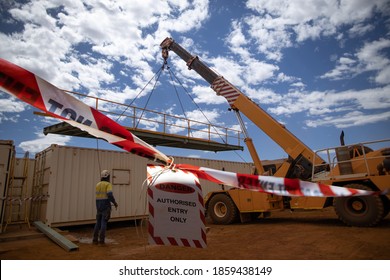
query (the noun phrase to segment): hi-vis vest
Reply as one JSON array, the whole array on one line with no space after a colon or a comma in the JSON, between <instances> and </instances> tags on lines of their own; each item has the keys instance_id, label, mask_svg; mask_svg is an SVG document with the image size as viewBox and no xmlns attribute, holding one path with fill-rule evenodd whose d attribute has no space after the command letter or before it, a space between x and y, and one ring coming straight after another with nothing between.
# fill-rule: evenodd
<instances>
[{"instance_id":1,"label":"hi-vis vest","mask_svg":"<svg viewBox=\"0 0 390 280\"><path fill-rule=\"evenodd\" d=\"M98 183L97 182L96 189L96 200L110 199L109 198L107 194L108 193L112 192L112 185L110 182L102 181Z\"/></svg>"}]
</instances>

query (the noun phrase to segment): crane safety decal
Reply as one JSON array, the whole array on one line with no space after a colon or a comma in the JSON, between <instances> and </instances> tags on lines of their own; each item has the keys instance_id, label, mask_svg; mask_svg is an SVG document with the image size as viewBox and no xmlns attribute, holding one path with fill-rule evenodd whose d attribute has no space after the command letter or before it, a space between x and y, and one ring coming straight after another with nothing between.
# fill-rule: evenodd
<instances>
[{"instance_id":1,"label":"crane safety decal","mask_svg":"<svg viewBox=\"0 0 390 280\"><path fill-rule=\"evenodd\" d=\"M148 165L148 207L149 211L148 230L149 244L180 246L199 248L203 248L207 247L205 227L205 217L202 190L198 179L195 174L178 170L174 170L158 166Z\"/></svg>"},{"instance_id":2,"label":"crane safety decal","mask_svg":"<svg viewBox=\"0 0 390 280\"><path fill-rule=\"evenodd\" d=\"M105 115L63 91L27 70L20 67L0 58L0 89L41 110L49 115L62 120L98 138L104 139L110 143L132 153L166 164L171 161L168 157L150 145L138 138L122 126Z\"/></svg>"},{"instance_id":3,"label":"crane safety decal","mask_svg":"<svg viewBox=\"0 0 390 280\"><path fill-rule=\"evenodd\" d=\"M218 94L216 95L221 95L225 97L230 105L232 105L240 95L241 93L236 90L233 86L222 77L217 77L211 86L213 90Z\"/></svg>"}]
</instances>

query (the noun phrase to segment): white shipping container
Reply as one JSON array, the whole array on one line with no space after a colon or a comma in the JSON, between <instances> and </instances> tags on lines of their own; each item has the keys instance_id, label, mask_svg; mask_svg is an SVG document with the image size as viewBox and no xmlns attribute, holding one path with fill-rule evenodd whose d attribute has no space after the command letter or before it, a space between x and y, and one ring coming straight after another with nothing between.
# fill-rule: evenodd
<instances>
[{"instance_id":1,"label":"white shipping container","mask_svg":"<svg viewBox=\"0 0 390 280\"><path fill-rule=\"evenodd\" d=\"M4 218L4 224L26 223L26 225L29 221L29 213L31 205L32 198L32 182L34 171L34 165L35 161L27 157L24 158L13 158L13 164L11 164L12 169L14 169L10 171L10 179L7 185L7 200Z\"/></svg>"},{"instance_id":2,"label":"white shipping container","mask_svg":"<svg viewBox=\"0 0 390 280\"><path fill-rule=\"evenodd\" d=\"M8 225L17 223L20 224L24 223L28 224L29 220L29 211L32 198L32 182L34 171L33 169L35 161L29 158L27 152L24 158L16 158L15 148L13 142L14 141L0 140L0 176L1 206L1 232L5 231Z\"/></svg>"},{"instance_id":3,"label":"white shipping container","mask_svg":"<svg viewBox=\"0 0 390 280\"><path fill-rule=\"evenodd\" d=\"M118 210L113 210L111 221L126 220L141 218L147 216L146 197L146 187L145 182L147 164L153 162L141 157L126 152L52 145L47 149L37 154L35 160L34 196L47 196L47 198L33 202L32 209L32 220L41 220L51 226L86 224L95 222L95 185L100 179L100 171L105 168L111 172L111 181L113 185L113 193L119 205ZM174 157L174 163L182 163L241 173L252 173L252 164L248 163L183 157ZM223 186L201 179L202 188L204 196L211 191L220 190Z\"/></svg>"},{"instance_id":4,"label":"white shipping container","mask_svg":"<svg viewBox=\"0 0 390 280\"><path fill-rule=\"evenodd\" d=\"M6 201L7 189L6 187L9 179L9 175L11 160L12 156L14 152L14 148L13 141L7 140L0 140L0 193L1 197L0 220L1 218L0 234L3 230L3 225L5 216L6 206Z\"/></svg>"},{"instance_id":5,"label":"white shipping container","mask_svg":"<svg viewBox=\"0 0 390 280\"><path fill-rule=\"evenodd\" d=\"M35 195L47 195L47 200L36 201L32 207L33 219L42 221L51 226L70 225L94 223L96 214L95 201L95 185L100 179L100 171L104 169L110 170L114 196L119 205L118 210L113 210L111 220L124 220L140 218L145 214L145 190L142 190L143 183L146 178L146 167L148 160L125 152L91 149L53 145L36 155L36 171L34 185Z\"/></svg>"}]
</instances>

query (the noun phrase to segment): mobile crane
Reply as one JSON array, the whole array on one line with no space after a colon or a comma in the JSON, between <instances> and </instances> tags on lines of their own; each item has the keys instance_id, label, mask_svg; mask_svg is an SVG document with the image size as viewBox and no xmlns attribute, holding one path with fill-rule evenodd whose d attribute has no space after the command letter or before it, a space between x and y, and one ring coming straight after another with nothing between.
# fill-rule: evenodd
<instances>
[{"instance_id":1,"label":"mobile crane","mask_svg":"<svg viewBox=\"0 0 390 280\"><path fill-rule=\"evenodd\" d=\"M189 70L193 69L210 84L215 93L226 98L231 110L235 112L245 137L245 143L254 162L255 169L258 174L269 174L275 176L320 182L325 184L352 188L374 190L384 190L390 188L390 148L384 148L373 150L364 145L369 144L390 145L390 139L385 140L346 146L341 138L341 146L314 152L294 135L259 106L223 77L217 74L197 57L192 55L171 38L167 38L160 44L164 61L168 59L169 51L172 51L185 61ZM214 223L227 224L240 220L244 222L261 215L265 217L269 216L271 212L286 209L321 209L325 207L334 206L336 213L341 221L350 226L375 226L390 212L390 195L334 198L312 197L298 197L294 199L240 189L231 189L211 192L205 196L205 205L207 212ZM273 140L288 154L288 158L278 166L274 172L262 165L252 140L249 136L240 113L242 113ZM318 155L324 153L327 157L327 162Z\"/></svg>"}]
</instances>

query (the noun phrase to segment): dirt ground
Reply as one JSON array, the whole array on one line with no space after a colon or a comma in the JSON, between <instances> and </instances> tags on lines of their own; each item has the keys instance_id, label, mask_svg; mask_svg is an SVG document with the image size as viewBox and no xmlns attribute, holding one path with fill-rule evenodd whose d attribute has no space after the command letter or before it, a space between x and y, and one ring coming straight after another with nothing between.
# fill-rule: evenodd
<instances>
[{"instance_id":1,"label":"dirt ground","mask_svg":"<svg viewBox=\"0 0 390 280\"><path fill-rule=\"evenodd\" d=\"M110 223L108 227L106 245L93 245L91 238L93 225L63 228L61 233L69 238L76 238L72 241L79 246L79 250L67 251L33 228L29 230L26 225L9 227L5 233L0 234L0 259L5 260L101 260L105 259L118 260L168 260L172 259L197 260L221 260L225 259L236 260L358 260L390 260L390 214L378 227L368 228L361 228L347 227L338 220L333 208L315 211L293 212L286 211L273 213L271 217L246 224L221 225L207 224L208 229L207 238L208 248L200 249L181 247L148 245L146 226L134 226L134 221Z\"/></svg>"}]
</instances>

